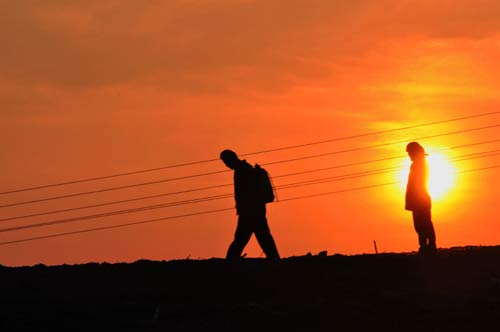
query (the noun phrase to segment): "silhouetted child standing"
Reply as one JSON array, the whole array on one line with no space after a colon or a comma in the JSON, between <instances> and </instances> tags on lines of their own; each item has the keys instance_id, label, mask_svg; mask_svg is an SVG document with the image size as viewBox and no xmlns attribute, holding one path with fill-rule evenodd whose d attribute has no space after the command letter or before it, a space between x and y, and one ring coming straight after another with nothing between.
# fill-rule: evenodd
<instances>
[{"instance_id":1,"label":"silhouetted child standing","mask_svg":"<svg viewBox=\"0 0 500 332\"><path fill-rule=\"evenodd\" d=\"M428 177L428 166L425 157L426 156L424 148L418 142L411 142L407 145L406 150L412 162L410 169L406 191L405 204L405 209L411 211L413 215L414 226L418 236L420 248L418 253L434 253L436 250L436 242L435 233L431 217L431 199L427 189Z\"/></svg>"}]
</instances>

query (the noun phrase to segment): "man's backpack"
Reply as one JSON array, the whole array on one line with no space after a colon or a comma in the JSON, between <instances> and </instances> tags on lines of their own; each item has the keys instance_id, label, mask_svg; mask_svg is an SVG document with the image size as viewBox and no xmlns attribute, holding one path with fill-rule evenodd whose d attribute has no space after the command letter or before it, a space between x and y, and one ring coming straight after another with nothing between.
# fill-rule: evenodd
<instances>
[{"instance_id":1,"label":"man's backpack","mask_svg":"<svg viewBox=\"0 0 500 332\"><path fill-rule=\"evenodd\" d=\"M270 178L268 172L257 164L256 164L254 168L255 169L258 194L264 203L269 203L274 201L275 199L274 187L273 186Z\"/></svg>"}]
</instances>

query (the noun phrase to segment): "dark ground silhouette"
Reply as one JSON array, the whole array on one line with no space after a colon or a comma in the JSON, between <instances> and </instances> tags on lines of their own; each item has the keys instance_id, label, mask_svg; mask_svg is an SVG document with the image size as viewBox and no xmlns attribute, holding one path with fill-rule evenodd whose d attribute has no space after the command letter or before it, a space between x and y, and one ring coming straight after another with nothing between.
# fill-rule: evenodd
<instances>
[{"instance_id":1,"label":"dark ground silhouette","mask_svg":"<svg viewBox=\"0 0 500 332\"><path fill-rule=\"evenodd\" d=\"M497 331L500 325L500 246L494 247L473 247L439 250L435 256L425 257L410 253L345 256L306 256L286 258L274 263L264 259L247 259L237 263L229 263L222 259L169 261L169 262L140 261L130 264L96 264L22 267L14 268L0 267L0 331L6 331L230 331L298 331L320 330L337 331Z\"/></svg>"}]
</instances>

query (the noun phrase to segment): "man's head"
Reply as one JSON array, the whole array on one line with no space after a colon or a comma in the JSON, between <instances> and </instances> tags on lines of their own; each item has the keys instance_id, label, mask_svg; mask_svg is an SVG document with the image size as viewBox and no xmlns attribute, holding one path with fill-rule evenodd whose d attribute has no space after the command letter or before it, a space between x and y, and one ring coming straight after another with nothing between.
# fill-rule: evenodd
<instances>
[{"instance_id":1,"label":"man's head","mask_svg":"<svg viewBox=\"0 0 500 332\"><path fill-rule=\"evenodd\" d=\"M223 150L220 154L220 158L224 163L227 167L234 170L240 161L240 160L235 152L231 150L225 149L227 150Z\"/></svg>"},{"instance_id":2,"label":"man's head","mask_svg":"<svg viewBox=\"0 0 500 332\"><path fill-rule=\"evenodd\" d=\"M415 142L410 142L406 147L406 151L412 161L415 160L422 158L424 158L426 154L424 149L419 143Z\"/></svg>"}]
</instances>

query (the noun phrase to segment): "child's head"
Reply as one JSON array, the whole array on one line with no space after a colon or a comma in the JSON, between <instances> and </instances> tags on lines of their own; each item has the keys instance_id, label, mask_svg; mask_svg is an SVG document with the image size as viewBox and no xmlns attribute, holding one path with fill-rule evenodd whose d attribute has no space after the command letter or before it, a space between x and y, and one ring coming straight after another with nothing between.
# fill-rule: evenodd
<instances>
[{"instance_id":1,"label":"child's head","mask_svg":"<svg viewBox=\"0 0 500 332\"><path fill-rule=\"evenodd\" d=\"M424 158L426 154L424 149L419 143L415 142L410 142L406 147L406 151L412 161L419 159Z\"/></svg>"}]
</instances>

